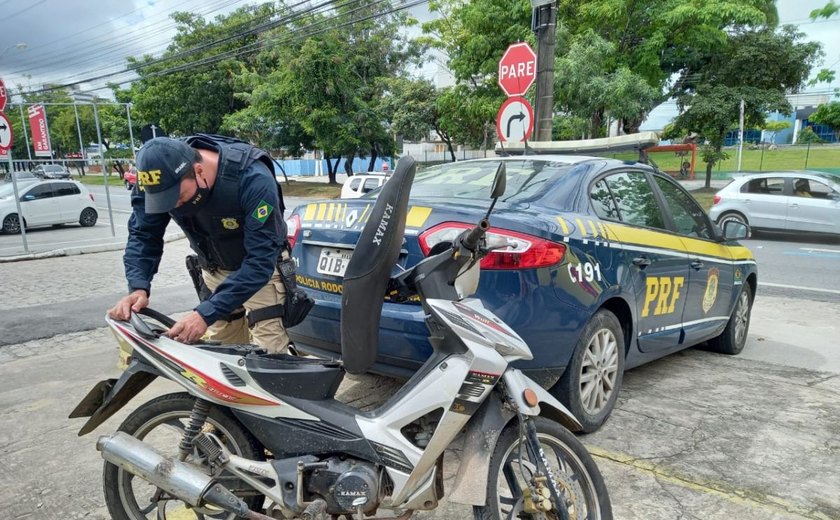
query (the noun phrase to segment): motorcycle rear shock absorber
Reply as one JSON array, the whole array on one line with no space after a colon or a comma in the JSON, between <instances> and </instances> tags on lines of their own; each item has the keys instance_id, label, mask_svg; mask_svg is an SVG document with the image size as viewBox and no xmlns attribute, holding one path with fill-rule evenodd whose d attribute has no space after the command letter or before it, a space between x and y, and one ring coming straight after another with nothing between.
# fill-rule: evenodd
<instances>
[{"instance_id":1,"label":"motorcycle rear shock absorber","mask_svg":"<svg viewBox=\"0 0 840 520\"><path fill-rule=\"evenodd\" d=\"M196 399L186 428L179 444L179 460L184 461L192 453L194 445L194 439L201 431L205 423L210 410L211 403L201 399Z\"/></svg>"}]
</instances>

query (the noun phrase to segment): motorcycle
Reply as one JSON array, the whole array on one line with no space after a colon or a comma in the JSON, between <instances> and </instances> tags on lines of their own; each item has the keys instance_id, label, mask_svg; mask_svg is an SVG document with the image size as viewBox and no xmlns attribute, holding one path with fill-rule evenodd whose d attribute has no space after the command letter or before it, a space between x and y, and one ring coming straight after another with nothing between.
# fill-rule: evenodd
<instances>
[{"instance_id":1,"label":"motorcycle","mask_svg":"<svg viewBox=\"0 0 840 520\"><path fill-rule=\"evenodd\" d=\"M342 361L313 359L268 353L252 345L183 344L162 335L175 321L147 307L128 322L106 319L119 344L125 370L119 378L99 382L69 415L89 418L78 434L86 435L109 418L159 376L171 380L186 391L153 398L131 413L114 434L101 436L95 445L105 459L103 481L106 504L114 520L195 518L200 519L266 519L371 518L382 508L405 520L415 511L435 509L444 495L442 454L459 438L463 444L460 464L449 501L473 506L474 518L490 520L522 518L576 520L611 520L612 512L607 489L594 460L570 430L580 430L579 422L559 401L512 365L513 361L533 359L528 346L514 331L471 296L477 290L481 258L502 245L488 247L484 238L495 201L505 192L505 166L501 162L492 185L490 210L482 221L411 268L392 276L404 235L409 192L417 166L410 157L400 161L392 178L381 190L346 271L342 299ZM420 296L434 353L404 386L373 412L362 412L334 399L345 373L364 374L375 361L380 313L384 295L397 300Z\"/></svg>"}]
</instances>

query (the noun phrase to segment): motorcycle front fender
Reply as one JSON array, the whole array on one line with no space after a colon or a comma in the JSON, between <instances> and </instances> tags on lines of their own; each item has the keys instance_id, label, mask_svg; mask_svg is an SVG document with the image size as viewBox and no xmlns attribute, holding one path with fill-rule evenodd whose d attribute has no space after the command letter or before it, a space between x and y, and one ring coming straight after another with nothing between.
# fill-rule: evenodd
<instances>
[{"instance_id":1,"label":"motorcycle front fender","mask_svg":"<svg viewBox=\"0 0 840 520\"><path fill-rule=\"evenodd\" d=\"M118 411L157 377L161 375L157 369L135 357L120 377L101 381L94 386L70 414L68 418L90 417L77 434L82 436L92 431Z\"/></svg>"},{"instance_id":2,"label":"motorcycle front fender","mask_svg":"<svg viewBox=\"0 0 840 520\"><path fill-rule=\"evenodd\" d=\"M453 502L466 505L481 506L486 504L490 462L500 436L509 423L516 418L515 412L504 406L498 392L493 391L468 423L464 435L464 443L459 470L449 500ZM508 369L503 376L507 393L513 398L523 415L539 415L555 421L572 431L580 431L582 427L575 417L553 396L517 369ZM527 387L535 391L540 404L533 409L525 405L522 393Z\"/></svg>"}]
</instances>

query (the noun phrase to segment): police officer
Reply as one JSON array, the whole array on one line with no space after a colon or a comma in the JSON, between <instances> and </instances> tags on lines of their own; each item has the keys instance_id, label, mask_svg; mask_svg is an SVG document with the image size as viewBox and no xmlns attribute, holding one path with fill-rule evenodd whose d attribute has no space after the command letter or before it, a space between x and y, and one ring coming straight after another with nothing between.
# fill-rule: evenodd
<instances>
[{"instance_id":1,"label":"police officer","mask_svg":"<svg viewBox=\"0 0 840 520\"><path fill-rule=\"evenodd\" d=\"M273 163L267 153L243 142L218 136L201 134L182 140L163 137L149 140L137 155L138 178L132 197L133 213L128 223L129 235L124 258L129 293L107 312L113 319L128 320L132 311L137 312L148 305L151 283L161 261L164 234L170 219L174 219L183 230L198 257L204 280L213 294L186 316L175 323L165 335L179 341L192 344L209 331L210 338L225 343L248 343L249 332L244 318L225 321L233 312L242 307L249 312L278 307L285 302L285 291L276 270L276 264L286 239L286 227L283 217L283 202L273 172ZM289 340L279 317L256 322L251 333L254 342L274 353L286 351Z\"/></svg>"}]
</instances>

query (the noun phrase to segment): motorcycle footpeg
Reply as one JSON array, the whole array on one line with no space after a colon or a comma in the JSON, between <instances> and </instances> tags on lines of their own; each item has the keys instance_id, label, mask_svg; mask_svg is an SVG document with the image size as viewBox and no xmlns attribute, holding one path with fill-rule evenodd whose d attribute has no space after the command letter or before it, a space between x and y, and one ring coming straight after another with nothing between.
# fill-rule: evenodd
<instances>
[{"instance_id":1,"label":"motorcycle footpeg","mask_svg":"<svg viewBox=\"0 0 840 520\"><path fill-rule=\"evenodd\" d=\"M200 433L194 438L194 443L201 453L206 457L208 462L213 465L220 466L224 465L230 460L228 455L220 440L213 435L208 433Z\"/></svg>"}]
</instances>

